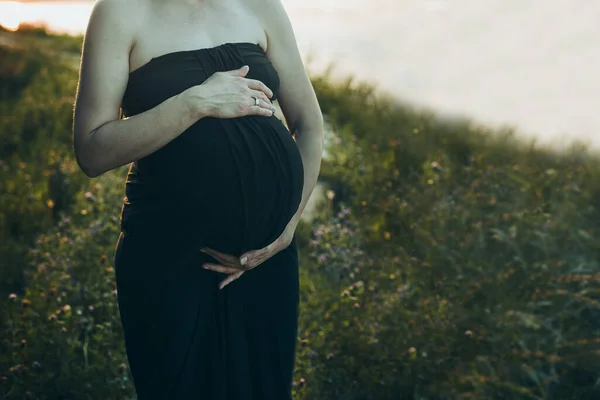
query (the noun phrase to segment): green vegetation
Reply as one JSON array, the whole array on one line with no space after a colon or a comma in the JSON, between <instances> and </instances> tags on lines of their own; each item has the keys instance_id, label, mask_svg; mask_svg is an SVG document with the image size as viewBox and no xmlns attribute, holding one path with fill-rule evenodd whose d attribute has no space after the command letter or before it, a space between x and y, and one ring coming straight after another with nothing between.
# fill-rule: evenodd
<instances>
[{"instance_id":1,"label":"green vegetation","mask_svg":"<svg viewBox=\"0 0 600 400\"><path fill-rule=\"evenodd\" d=\"M336 83L327 75L312 78L330 130L321 179L331 189L313 221L298 226L302 281L302 297L295 390L297 400L476 399L592 400L600 398L600 188L600 161L578 148L560 155L516 140L509 128L493 131L468 121L450 123L439 120L434 113L414 109L378 95L372 87L350 81ZM62 57L68 39L57 39L44 53L0 47L0 282L0 399L128 399L133 396L116 304L112 256L117 237L125 169L114 170L90 181L76 166L71 145L72 106L77 75L72 54ZM35 34L52 44L53 36Z\"/></svg>"}]
</instances>

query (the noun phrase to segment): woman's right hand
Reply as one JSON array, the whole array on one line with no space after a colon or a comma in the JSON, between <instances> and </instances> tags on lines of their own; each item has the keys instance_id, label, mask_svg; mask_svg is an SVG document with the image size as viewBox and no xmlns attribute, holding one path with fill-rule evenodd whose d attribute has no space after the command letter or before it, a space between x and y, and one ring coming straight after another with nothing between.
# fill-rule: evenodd
<instances>
[{"instance_id":1,"label":"woman's right hand","mask_svg":"<svg viewBox=\"0 0 600 400\"><path fill-rule=\"evenodd\" d=\"M187 97L191 110L201 117L232 118L251 115L273 116L276 110L269 99L273 96L272 91L262 82L258 80L245 78L249 70L247 65L235 70L214 72L204 83L187 89ZM254 97L259 98L259 104L256 106Z\"/></svg>"}]
</instances>

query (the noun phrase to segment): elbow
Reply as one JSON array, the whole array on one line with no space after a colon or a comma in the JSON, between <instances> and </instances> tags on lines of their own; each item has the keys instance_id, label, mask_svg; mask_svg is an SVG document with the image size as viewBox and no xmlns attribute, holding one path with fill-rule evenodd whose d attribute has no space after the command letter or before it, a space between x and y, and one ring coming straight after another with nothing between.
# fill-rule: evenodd
<instances>
[{"instance_id":1,"label":"elbow","mask_svg":"<svg viewBox=\"0 0 600 400\"><path fill-rule=\"evenodd\" d=\"M75 155L76 161L80 169L84 174L90 178L94 178L102 174L100 170L94 161L94 157L79 146L78 146L76 142L75 149Z\"/></svg>"},{"instance_id":2,"label":"elbow","mask_svg":"<svg viewBox=\"0 0 600 400\"><path fill-rule=\"evenodd\" d=\"M98 164L98 160L92 148L91 139L93 132L90 134L83 134L74 130L74 152L77 164L83 173L90 178L95 178L102 174L103 172Z\"/></svg>"},{"instance_id":3,"label":"elbow","mask_svg":"<svg viewBox=\"0 0 600 400\"><path fill-rule=\"evenodd\" d=\"M87 176L90 178L95 178L101 175L101 172L97 171L98 170L85 169L85 171L82 167L82 170L86 176Z\"/></svg>"},{"instance_id":4,"label":"elbow","mask_svg":"<svg viewBox=\"0 0 600 400\"><path fill-rule=\"evenodd\" d=\"M77 163L82 172L88 177L91 178L95 178L102 174L99 170L100 169L95 168L91 162L87 161L85 161L85 157L81 156L76 156Z\"/></svg>"},{"instance_id":5,"label":"elbow","mask_svg":"<svg viewBox=\"0 0 600 400\"><path fill-rule=\"evenodd\" d=\"M320 138L321 142L323 140L324 130L324 119L321 113L314 113L313 114L298 118L295 122L294 127L295 127L294 131L300 135L306 134L314 136Z\"/></svg>"}]
</instances>

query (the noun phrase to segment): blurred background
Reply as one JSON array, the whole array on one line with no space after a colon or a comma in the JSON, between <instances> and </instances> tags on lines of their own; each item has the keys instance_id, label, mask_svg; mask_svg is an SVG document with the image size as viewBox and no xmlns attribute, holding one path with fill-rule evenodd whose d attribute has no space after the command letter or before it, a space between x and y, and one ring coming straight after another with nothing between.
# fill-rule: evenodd
<instances>
[{"instance_id":1,"label":"blurred background","mask_svg":"<svg viewBox=\"0 0 600 400\"><path fill-rule=\"evenodd\" d=\"M600 400L600 162L599 69L600 3L565 0L283 0L326 119L326 146L319 184L298 230L302 279L300 327L294 392L297 400L495 399ZM0 399L131 399L134 395L124 352L112 265L126 166L90 180L78 169L72 150L72 113L82 40L93 1L0 2L0 352Z\"/></svg>"},{"instance_id":2,"label":"blurred background","mask_svg":"<svg viewBox=\"0 0 600 400\"><path fill-rule=\"evenodd\" d=\"M600 35L600 4L595 2L584 3L570 0L525 0L512 2L493 0L283 0L294 26L300 50L311 60L311 71L322 71L333 60L338 61L335 70L338 75L352 74L363 80L375 83L382 89L416 104L434 107L437 111L452 115L468 115L490 124L509 124L517 126L522 134L559 147L569 145L574 138L600 148L600 113L594 112L599 108L600 79L595 79L600 66L600 54L597 49L597 39ZM0 25L14 29L21 21L42 22L55 31L79 34L84 32L93 1L0 2Z\"/></svg>"}]
</instances>

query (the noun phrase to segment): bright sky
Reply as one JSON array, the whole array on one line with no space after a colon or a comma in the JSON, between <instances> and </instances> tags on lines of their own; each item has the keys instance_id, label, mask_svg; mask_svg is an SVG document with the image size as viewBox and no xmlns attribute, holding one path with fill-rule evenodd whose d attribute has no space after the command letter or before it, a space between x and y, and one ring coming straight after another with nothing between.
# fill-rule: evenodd
<instances>
[{"instance_id":1,"label":"bright sky","mask_svg":"<svg viewBox=\"0 0 600 400\"><path fill-rule=\"evenodd\" d=\"M283 0L294 26L299 46L303 54L311 53L314 60L308 65L311 70L321 70L329 61L336 60L339 74L351 73L377 84L381 88L413 103L429 106L444 113L469 115L484 123L507 123L517 125L524 135L539 137L542 142L559 141L561 145L575 138L591 141L595 149L600 149L600 78L600 53L598 45L600 34L600 2L568 0ZM89 2L48 2L21 4L0 1L0 24L16 26L20 20L46 20L53 29L81 33L85 28L91 6Z\"/></svg>"}]
</instances>

